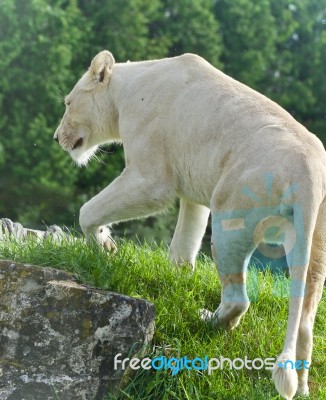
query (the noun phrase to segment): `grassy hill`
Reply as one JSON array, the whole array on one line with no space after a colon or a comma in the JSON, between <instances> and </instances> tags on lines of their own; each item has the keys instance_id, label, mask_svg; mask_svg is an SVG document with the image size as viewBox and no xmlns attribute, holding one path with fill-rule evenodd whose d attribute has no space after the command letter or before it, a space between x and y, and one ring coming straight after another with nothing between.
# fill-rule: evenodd
<instances>
[{"instance_id":1,"label":"grassy hill","mask_svg":"<svg viewBox=\"0 0 326 400\"><path fill-rule=\"evenodd\" d=\"M201 255L198 261L196 270L193 274L185 267L180 269L171 264L168 258L166 246L160 245L146 245L138 246L131 242L119 241L119 251L114 255L110 255L101 250L95 245L86 245L83 240L78 238L74 241L65 241L60 244L47 240L39 243L32 239L22 242L13 240L0 242L0 258L53 267L72 272L79 281L104 289L119 292L127 295L146 299L154 303L157 311L155 335L152 348L148 349L147 356L152 358L162 355L167 357L212 358L227 357L231 359L240 358L256 359L275 358L281 352L284 340L287 321L288 297L288 279L250 270L248 280L248 290L252 303L238 328L230 332L216 331L199 319L198 310L202 308L213 310L217 307L220 297L220 288L215 267L211 259ZM271 378L271 371L260 369L231 369L227 367L215 370L210 376L206 371L185 369L172 376L171 370L138 370L121 393L115 397L109 394L107 399L159 400L182 399L197 400L243 400L280 400ZM325 338L326 316L326 288L323 299L319 307L315 327L313 361L310 371L310 387L312 400L326 399L326 342Z\"/></svg>"}]
</instances>

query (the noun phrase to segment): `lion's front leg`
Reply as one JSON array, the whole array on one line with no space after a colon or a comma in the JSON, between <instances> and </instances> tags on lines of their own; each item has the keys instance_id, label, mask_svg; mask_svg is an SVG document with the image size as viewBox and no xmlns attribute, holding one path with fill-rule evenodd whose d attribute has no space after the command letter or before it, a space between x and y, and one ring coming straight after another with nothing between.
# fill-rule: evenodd
<instances>
[{"instance_id":1,"label":"lion's front leg","mask_svg":"<svg viewBox=\"0 0 326 400\"><path fill-rule=\"evenodd\" d=\"M81 207L80 214L80 226L88 241L95 237L98 243L111 250L114 246L108 226L113 223L147 216L163 210L172 202L174 195L171 190L171 185L168 184L154 176L144 176L139 173L127 170L121 175L106 188Z\"/></svg>"},{"instance_id":2,"label":"lion's front leg","mask_svg":"<svg viewBox=\"0 0 326 400\"><path fill-rule=\"evenodd\" d=\"M181 197L180 202L180 208L178 220L170 248L170 256L173 261L179 264L189 263L193 268L195 263L195 259L198 252L205 232L210 211L207 207L189 202Z\"/></svg>"}]
</instances>

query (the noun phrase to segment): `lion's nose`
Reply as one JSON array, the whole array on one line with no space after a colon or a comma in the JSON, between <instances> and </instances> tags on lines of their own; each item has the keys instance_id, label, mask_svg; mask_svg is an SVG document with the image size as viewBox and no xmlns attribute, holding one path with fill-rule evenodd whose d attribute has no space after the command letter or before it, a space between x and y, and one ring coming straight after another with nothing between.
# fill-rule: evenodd
<instances>
[{"instance_id":1,"label":"lion's nose","mask_svg":"<svg viewBox=\"0 0 326 400\"><path fill-rule=\"evenodd\" d=\"M53 136L53 140L55 140L58 144L59 142L59 135L61 127L61 124L60 124L55 131Z\"/></svg>"},{"instance_id":2,"label":"lion's nose","mask_svg":"<svg viewBox=\"0 0 326 400\"><path fill-rule=\"evenodd\" d=\"M55 133L54 132L53 140L55 140L58 144L59 142L59 134L57 133L59 133L57 129Z\"/></svg>"}]
</instances>

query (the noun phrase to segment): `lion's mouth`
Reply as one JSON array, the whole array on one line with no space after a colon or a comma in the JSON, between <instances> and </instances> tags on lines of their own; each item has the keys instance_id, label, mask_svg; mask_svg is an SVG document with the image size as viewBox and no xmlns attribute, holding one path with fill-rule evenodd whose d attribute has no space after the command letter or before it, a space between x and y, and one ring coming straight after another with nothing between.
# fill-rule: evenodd
<instances>
[{"instance_id":1,"label":"lion's mouth","mask_svg":"<svg viewBox=\"0 0 326 400\"><path fill-rule=\"evenodd\" d=\"M75 143L72 148L72 150L78 149L77 148L82 146L83 142L83 138L79 138Z\"/></svg>"}]
</instances>

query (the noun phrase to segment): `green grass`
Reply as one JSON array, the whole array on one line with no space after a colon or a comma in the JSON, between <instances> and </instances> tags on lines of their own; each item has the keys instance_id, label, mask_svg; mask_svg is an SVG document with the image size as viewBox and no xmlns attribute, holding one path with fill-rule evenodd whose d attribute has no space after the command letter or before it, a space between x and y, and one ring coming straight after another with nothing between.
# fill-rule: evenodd
<instances>
[{"instance_id":1,"label":"green grass","mask_svg":"<svg viewBox=\"0 0 326 400\"><path fill-rule=\"evenodd\" d=\"M153 357L163 354L169 357L216 357L223 356L231 359L248 357L248 359L275 357L282 351L287 321L288 300L287 296L288 282L286 278L250 271L248 279L248 292L254 301L239 326L233 331L216 331L199 319L198 311L201 307L213 310L217 307L220 296L220 288L215 267L210 259L203 256L199 257L195 273L191 273L187 268L178 268L170 263L164 246L148 245L138 246L131 242L120 241L118 252L114 255L108 255L96 246L86 245L80 238L73 243L54 244L50 240L40 243L30 240L22 243L16 241L0 242L0 258L63 269L71 272L79 281L101 288L148 300L155 304L157 312L154 340L148 356ZM130 399L137 400L188 400L235 400L280 400L271 378L271 371L263 370L232 370L227 368L214 371L209 377L206 372L183 370L173 377L170 371L139 370L117 396L109 395L107 399L114 400ZM326 345L325 340L326 312L326 291L318 309L315 327L313 361L310 371L310 381L311 399L326 399Z\"/></svg>"}]
</instances>

